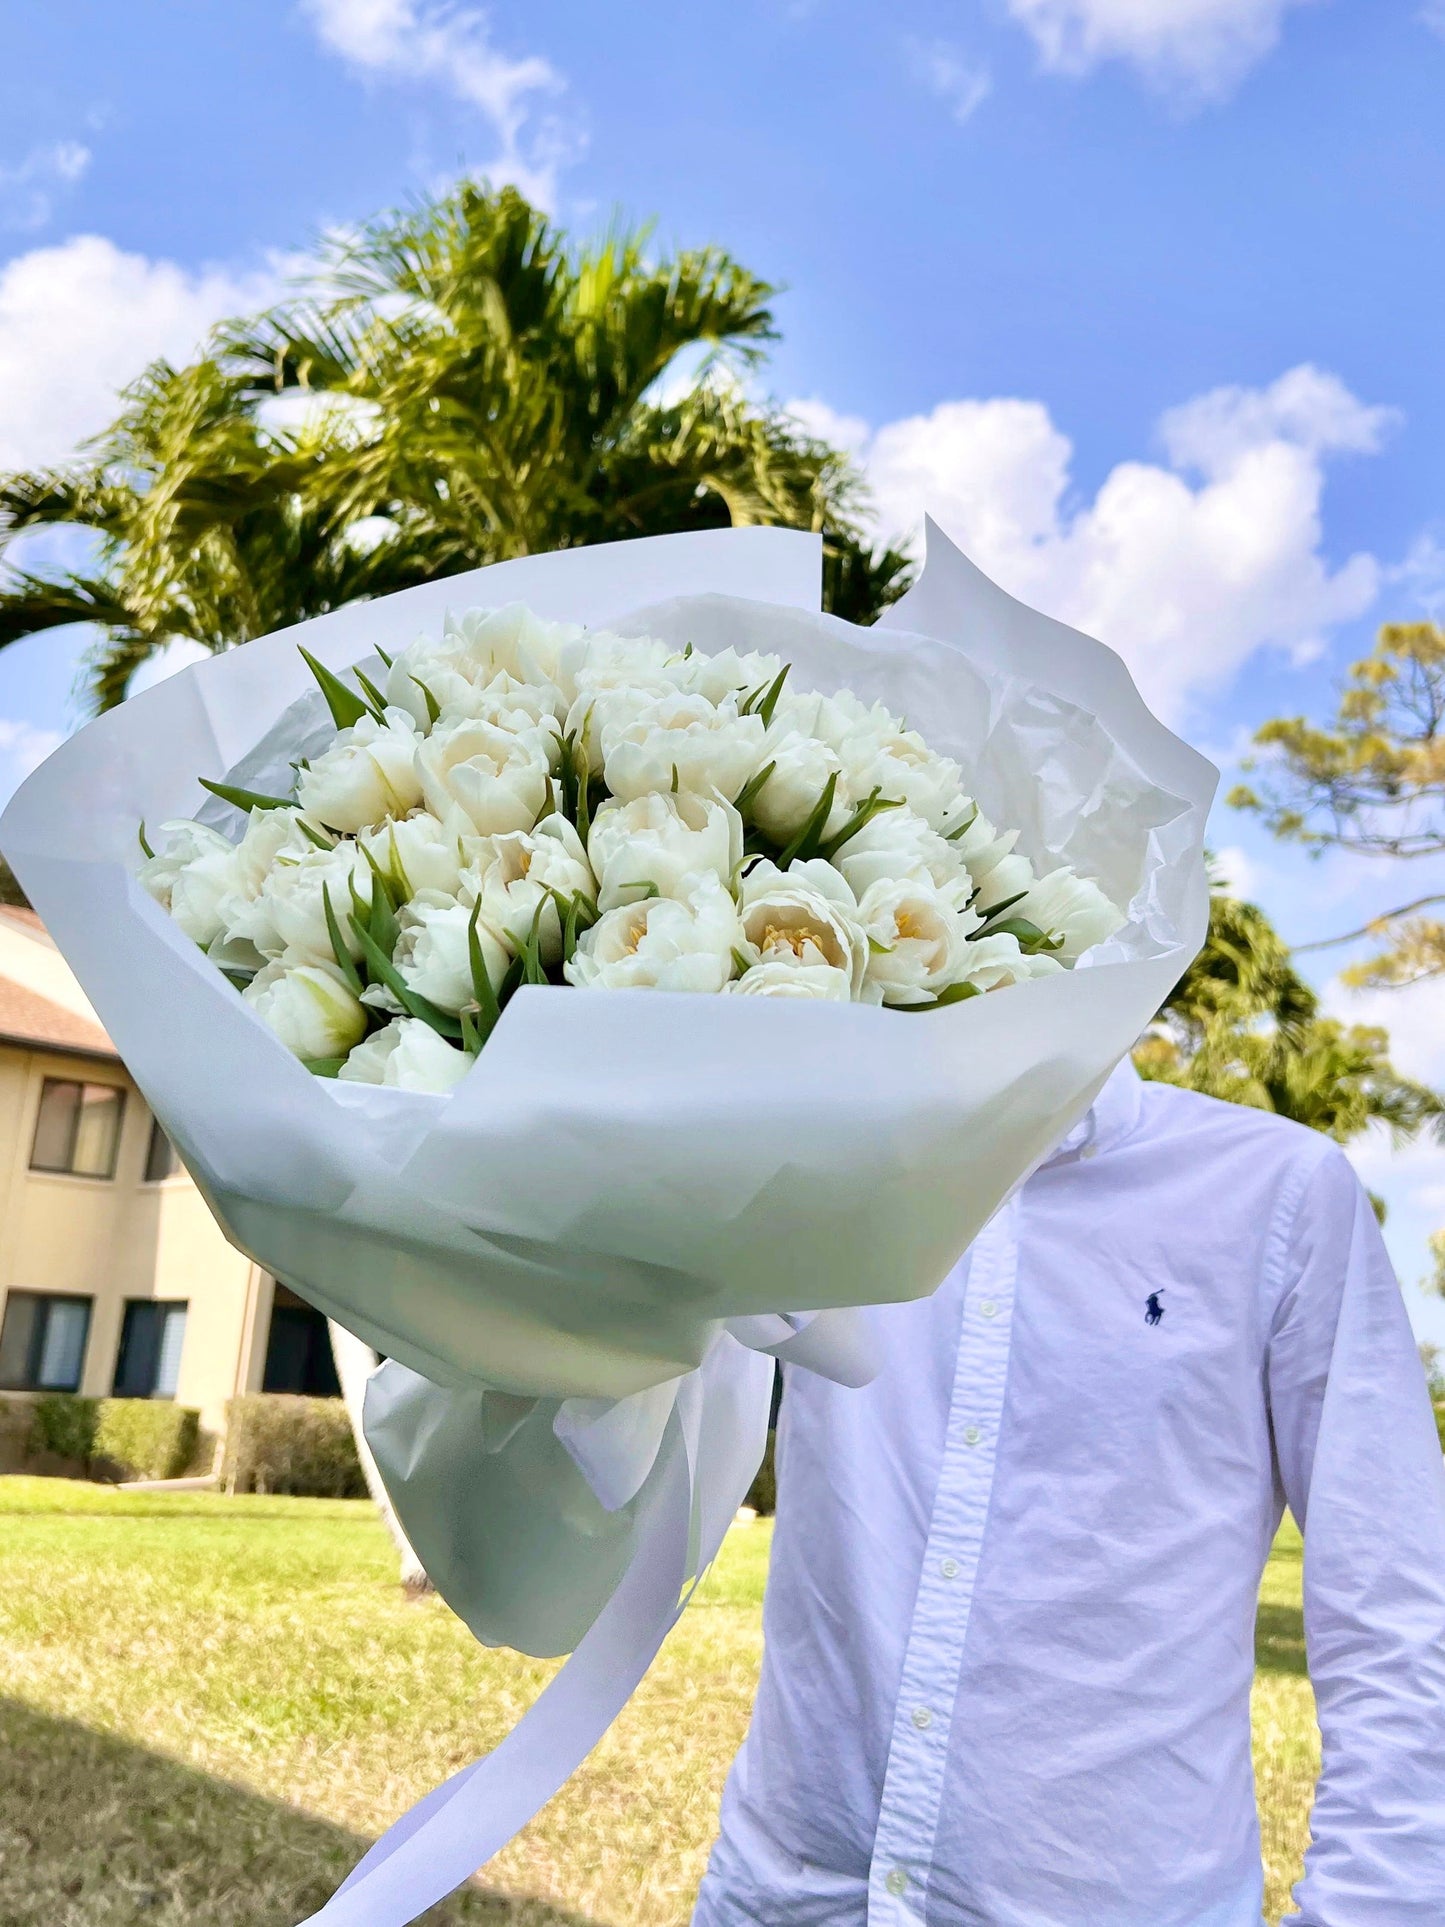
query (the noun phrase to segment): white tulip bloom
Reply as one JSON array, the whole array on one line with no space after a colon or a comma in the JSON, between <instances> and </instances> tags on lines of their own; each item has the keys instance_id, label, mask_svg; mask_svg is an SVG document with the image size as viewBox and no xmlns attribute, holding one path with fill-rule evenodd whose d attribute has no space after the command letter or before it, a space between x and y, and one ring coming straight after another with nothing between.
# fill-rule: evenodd
<instances>
[{"instance_id":1,"label":"white tulip bloom","mask_svg":"<svg viewBox=\"0 0 1445 1927\"><path fill-rule=\"evenodd\" d=\"M502 672L483 685L468 686L463 694L442 704L436 727L442 727L468 720L485 720L515 735L540 730L550 737L554 735L556 722L566 709L561 694L554 685L522 682Z\"/></svg>"},{"instance_id":2,"label":"white tulip bloom","mask_svg":"<svg viewBox=\"0 0 1445 1927\"><path fill-rule=\"evenodd\" d=\"M369 713L338 733L335 744L298 773L297 802L301 809L336 831L354 832L381 822L388 817L405 815L421 801L422 791L415 760L421 740L411 717L404 709L392 708L380 723Z\"/></svg>"},{"instance_id":3,"label":"white tulip bloom","mask_svg":"<svg viewBox=\"0 0 1445 1927\"><path fill-rule=\"evenodd\" d=\"M304 1060L332 1059L345 1056L367 1031L367 1013L334 964L316 963L293 964L276 961L267 965L242 992L243 999L294 1054Z\"/></svg>"},{"instance_id":4,"label":"white tulip bloom","mask_svg":"<svg viewBox=\"0 0 1445 1927\"><path fill-rule=\"evenodd\" d=\"M422 735L430 731L432 710L426 698L429 693L438 711L465 705L475 691L474 664L460 637L450 633L439 642L424 635L397 654L386 673L383 690L388 705L405 711Z\"/></svg>"},{"instance_id":5,"label":"white tulip bloom","mask_svg":"<svg viewBox=\"0 0 1445 1927\"><path fill-rule=\"evenodd\" d=\"M1031 861L1020 853L1014 852L1000 858L993 866L984 880L978 883L973 902L974 908L985 914L999 906L1012 905L1006 914L1022 914L1020 899L1035 883L1035 875Z\"/></svg>"},{"instance_id":6,"label":"white tulip bloom","mask_svg":"<svg viewBox=\"0 0 1445 1927\"><path fill-rule=\"evenodd\" d=\"M742 947L743 935L733 897L714 876L701 878L685 901L657 897L611 910L580 938L576 954L563 968L568 982L581 988L620 989L634 988L719 993L736 972L735 953Z\"/></svg>"},{"instance_id":7,"label":"white tulip bloom","mask_svg":"<svg viewBox=\"0 0 1445 1927\"><path fill-rule=\"evenodd\" d=\"M338 1072L338 1079L419 1092L444 1093L458 1084L472 1066L473 1059L419 1019L399 1018L356 1045Z\"/></svg>"},{"instance_id":8,"label":"white tulip bloom","mask_svg":"<svg viewBox=\"0 0 1445 1927\"><path fill-rule=\"evenodd\" d=\"M982 920L972 911L958 909L956 897L923 880L879 878L867 889L858 907L870 941L865 981L888 1005L931 1003L947 985L958 979L968 945L967 936Z\"/></svg>"},{"instance_id":9,"label":"white tulip bloom","mask_svg":"<svg viewBox=\"0 0 1445 1927\"><path fill-rule=\"evenodd\" d=\"M1028 955L1021 950L1017 938L1009 933L981 936L964 944L960 967L953 981L970 984L980 991L989 991L1009 984L1056 973L1063 967L1056 957L1045 954Z\"/></svg>"},{"instance_id":10,"label":"white tulip bloom","mask_svg":"<svg viewBox=\"0 0 1445 1927\"><path fill-rule=\"evenodd\" d=\"M563 927L554 892L566 900L579 893L591 899L598 886L576 828L564 817L555 813L543 819L532 832L517 831L467 842L469 863L460 880L459 894L466 905L480 905L481 918L517 951L536 927L543 961L552 965L562 959Z\"/></svg>"},{"instance_id":11,"label":"white tulip bloom","mask_svg":"<svg viewBox=\"0 0 1445 1927\"><path fill-rule=\"evenodd\" d=\"M498 988L512 956L502 936L472 907L439 892L423 891L402 907L398 916L399 932L391 960L407 989L454 1016L475 1002L470 953L470 931L475 921L484 963L494 989ZM363 993L363 1001L375 1009L398 1011L400 1002L386 986L372 984Z\"/></svg>"},{"instance_id":12,"label":"white tulip bloom","mask_svg":"<svg viewBox=\"0 0 1445 1927\"><path fill-rule=\"evenodd\" d=\"M577 626L546 621L518 602L494 610L473 609L458 617L449 615L444 626L444 647L455 654L472 682L483 685L504 674L521 684L562 686L562 657L586 638Z\"/></svg>"},{"instance_id":13,"label":"white tulip bloom","mask_svg":"<svg viewBox=\"0 0 1445 1927\"><path fill-rule=\"evenodd\" d=\"M581 633L563 647L556 680L569 702L611 690L628 689L664 694L689 687L694 659L656 638L619 636L607 631Z\"/></svg>"},{"instance_id":14,"label":"white tulip bloom","mask_svg":"<svg viewBox=\"0 0 1445 1927\"><path fill-rule=\"evenodd\" d=\"M359 956L362 947L349 926L353 910L352 885L363 903L370 903L372 878L369 868L354 844L344 840L328 851L310 847L298 855L288 851L279 854L256 896L247 903L236 897L229 903L228 937L249 942L266 958L285 957L288 963L331 964L336 958L326 919L327 896L350 956Z\"/></svg>"},{"instance_id":15,"label":"white tulip bloom","mask_svg":"<svg viewBox=\"0 0 1445 1927\"><path fill-rule=\"evenodd\" d=\"M743 823L732 804L681 793L650 793L626 803L610 800L601 806L591 824L587 851L598 882L598 904L603 912L612 910L651 884L664 897L685 899L700 876L710 874L729 885L743 856Z\"/></svg>"},{"instance_id":16,"label":"white tulip bloom","mask_svg":"<svg viewBox=\"0 0 1445 1927\"><path fill-rule=\"evenodd\" d=\"M841 846L834 861L859 899L876 882L910 880L926 882L948 897L957 909L965 906L973 891L974 883L954 847L913 811L905 807L883 811L871 818Z\"/></svg>"},{"instance_id":17,"label":"white tulip bloom","mask_svg":"<svg viewBox=\"0 0 1445 1927\"><path fill-rule=\"evenodd\" d=\"M470 821L456 816L444 823L428 811L422 809L359 834L356 841L386 873L405 885L408 896L423 891L439 891L455 897L464 863L463 838L475 835Z\"/></svg>"},{"instance_id":18,"label":"white tulip bloom","mask_svg":"<svg viewBox=\"0 0 1445 1927\"><path fill-rule=\"evenodd\" d=\"M1122 926L1126 918L1093 881L1079 876L1069 867L1060 867L1035 881L1025 897L1007 914L1027 919L1052 938L1062 936L1063 944L1052 953L1057 961L1070 964L1091 947L1103 942Z\"/></svg>"},{"instance_id":19,"label":"white tulip bloom","mask_svg":"<svg viewBox=\"0 0 1445 1927\"><path fill-rule=\"evenodd\" d=\"M879 731L867 726L849 735L837 750L850 784L860 798L877 788L884 797L904 802L936 830L945 824L959 791L961 772L958 764L931 751L918 733L900 726Z\"/></svg>"},{"instance_id":20,"label":"white tulip bloom","mask_svg":"<svg viewBox=\"0 0 1445 1927\"><path fill-rule=\"evenodd\" d=\"M730 647L711 656L697 652L686 660L684 685L690 692L702 695L715 704L722 702L732 695L742 698L771 688L783 667L783 659L775 655L752 652L741 653Z\"/></svg>"},{"instance_id":21,"label":"white tulip bloom","mask_svg":"<svg viewBox=\"0 0 1445 1927\"><path fill-rule=\"evenodd\" d=\"M854 894L841 874L822 858L793 864L786 872L767 861L756 863L743 878L740 891L740 908L745 939L744 952L752 963L775 962L788 967L828 965L847 973L852 998L861 996L868 957L868 942Z\"/></svg>"},{"instance_id":22,"label":"white tulip bloom","mask_svg":"<svg viewBox=\"0 0 1445 1927\"><path fill-rule=\"evenodd\" d=\"M549 761L542 730L516 735L486 721L476 720L438 728L421 744L414 758L422 794L431 814L446 821L458 809L479 835L489 835L533 827L545 804L549 781Z\"/></svg>"},{"instance_id":23,"label":"white tulip bloom","mask_svg":"<svg viewBox=\"0 0 1445 1927\"><path fill-rule=\"evenodd\" d=\"M798 691L786 684L773 713L772 726L780 730L793 729L801 734L816 737L837 753L845 743L866 737L878 742L902 727L900 721L880 703L866 704L849 690L841 689L831 697L814 692Z\"/></svg>"},{"instance_id":24,"label":"white tulip bloom","mask_svg":"<svg viewBox=\"0 0 1445 1927\"><path fill-rule=\"evenodd\" d=\"M742 716L731 701L715 706L701 696L679 694L654 697L633 709L630 721L607 719L602 725L600 739L605 779L612 794L628 801L650 792L688 791L700 794L734 798L758 768L766 728L757 715Z\"/></svg>"},{"instance_id":25,"label":"white tulip bloom","mask_svg":"<svg viewBox=\"0 0 1445 1927\"><path fill-rule=\"evenodd\" d=\"M757 964L724 986L726 992L742 995L797 998L844 1002L852 1001L850 977L846 970L825 964L786 963L774 960Z\"/></svg>"},{"instance_id":26,"label":"white tulip bloom","mask_svg":"<svg viewBox=\"0 0 1445 1927\"><path fill-rule=\"evenodd\" d=\"M159 830L160 846L154 855L141 861L136 878L155 900L168 910L185 934L204 948L222 935L227 925L223 907L238 885L237 849L220 834L193 821L183 819L164 822Z\"/></svg>"},{"instance_id":27,"label":"white tulip bloom","mask_svg":"<svg viewBox=\"0 0 1445 1927\"><path fill-rule=\"evenodd\" d=\"M945 827L949 843L980 890L989 883L996 868L1013 851L1018 839L1018 830L1000 832L969 798L960 793L949 807ZM964 822L969 826L965 829L958 829Z\"/></svg>"},{"instance_id":28,"label":"white tulip bloom","mask_svg":"<svg viewBox=\"0 0 1445 1927\"><path fill-rule=\"evenodd\" d=\"M824 835L836 834L848 820L854 798L844 777L838 755L820 740L790 727L780 730L776 724L768 733L758 759L759 770L772 763L772 770L755 794L748 809L753 823L775 842L784 846L803 828L819 804L830 779L834 779L834 797L824 828Z\"/></svg>"}]
</instances>

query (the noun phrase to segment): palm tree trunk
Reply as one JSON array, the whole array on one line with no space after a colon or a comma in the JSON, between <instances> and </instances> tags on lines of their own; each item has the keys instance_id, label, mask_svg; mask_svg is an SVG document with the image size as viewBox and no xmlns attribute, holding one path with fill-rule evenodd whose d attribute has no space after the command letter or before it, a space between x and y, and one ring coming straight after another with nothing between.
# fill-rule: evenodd
<instances>
[{"instance_id":1,"label":"palm tree trunk","mask_svg":"<svg viewBox=\"0 0 1445 1927\"><path fill-rule=\"evenodd\" d=\"M432 1590L431 1583L403 1530L382 1481L376 1463L364 1435L362 1419L366 1383L380 1362L378 1355L366 1343L334 1321L327 1320L333 1357L367 1488L400 1555L401 1581L408 1593L419 1594Z\"/></svg>"}]
</instances>

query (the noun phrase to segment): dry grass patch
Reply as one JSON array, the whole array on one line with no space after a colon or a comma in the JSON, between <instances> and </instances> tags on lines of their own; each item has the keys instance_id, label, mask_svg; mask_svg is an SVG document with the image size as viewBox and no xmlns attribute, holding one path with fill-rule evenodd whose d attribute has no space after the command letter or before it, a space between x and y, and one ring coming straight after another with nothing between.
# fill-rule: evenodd
<instances>
[{"instance_id":1,"label":"dry grass patch","mask_svg":"<svg viewBox=\"0 0 1445 1927\"><path fill-rule=\"evenodd\" d=\"M289 1927L327 1894L369 1839L430 1786L501 1739L556 1668L479 1648L438 1600L404 1601L389 1544L365 1502L129 1494L64 1481L0 1480L0 1918L10 1927ZM726 1768L744 1732L761 1652L759 1613L769 1533L760 1525L739 1529L632 1704L570 1785L487 1871L486 1884L432 1911L429 1921L519 1927L681 1927L704 1863ZM1298 1673L1298 1541L1283 1540L1267 1582L1255 1729L1274 1919L1295 1875L1313 1769L1309 1684Z\"/></svg>"}]
</instances>

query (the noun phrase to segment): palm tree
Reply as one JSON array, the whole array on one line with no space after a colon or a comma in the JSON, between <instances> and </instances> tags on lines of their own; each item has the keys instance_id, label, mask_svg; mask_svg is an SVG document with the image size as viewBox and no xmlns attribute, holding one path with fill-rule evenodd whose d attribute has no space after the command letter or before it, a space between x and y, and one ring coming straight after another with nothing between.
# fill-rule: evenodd
<instances>
[{"instance_id":1,"label":"palm tree","mask_svg":"<svg viewBox=\"0 0 1445 1927\"><path fill-rule=\"evenodd\" d=\"M200 362L179 370L158 362L125 395L123 413L76 469L0 478L0 534L64 523L94 532L99 556L91 572L14 573L0 593L0 645L54 626L93 622L104 635L93 662L93 699L101 708L120 700L136 667L177 636L219 650L341 604L513 556L661 532L762 522L824 531L829 606L867 621L907 586L908 561L893 548L872 553L860 532L860 481L845 459L745 387L774 334L771 288L715 247L650 258L644 231L617 229L575 248L515 191L465 183L450 195L380 219L328 248L312 290L286 307L220 328Z\"/></svg>"}]
</instances>

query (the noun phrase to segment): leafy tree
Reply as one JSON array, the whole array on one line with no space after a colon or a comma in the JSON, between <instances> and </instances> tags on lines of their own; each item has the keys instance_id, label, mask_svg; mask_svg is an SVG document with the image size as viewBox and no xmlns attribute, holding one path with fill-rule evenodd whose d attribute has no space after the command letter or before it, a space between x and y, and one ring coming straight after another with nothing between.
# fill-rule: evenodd
<instances>
[{"instance_id":1,"label":"leafy tree","mask_svg":"<svg viewBox=\"0 0 1445 1927\"><path fill-rule=\"evenodd\" d=\"M1316 994L1294 969L1289 952L1260 908L1216 891L1207 941L1134 1053L1141 1075L1282 1115L1346 1143L1377 1121L1401 1142L1427 1129L1440 1131L1445 1103L1426 1087L1400 1075L1389 1062L1387 1033L1379 1027L1348 1025L1320 1015Z\"/></svg>"},{"instance_id":2,"label":"leafy tree","mask_svg":"<svg viewBox=\"0 0 1445 1927\"><path fill-rule=\"evenodd\" d=\"M0 478L0 534L64 524L93 532L98 554L90 570L13 573L0 592L0 646L45 629L88 621L103 632L91 678L98 707L120 701L136 668L175 637L219 650L349 602L513 556L655 533L763 522L824 532L828 605L856 620L870 620L907 586L908 560L891 548L874 553L861 536L862 488L849 462L776 409L751 400L742 382L775 337L769 287L716 247L652 258L643 231L617 228L574 247L515 191L465 183L450 195L380 219L330 247L310 293L265 315L224 325L194 366L152 365L126 394L121 416L73 469Z\"/></svg>"},{"instance_id":3,"label":"leafy tree","mask_svg":"<svg viewBox=\"0 0 1445 1927\"><path fill-rule=\"evenodd\" d=\"M1430 888L1445 847L1445 629L1427 622L1382 627L1373 652L1350 668L1333 719L1320 725L1299 717L1272 719L1257 732L1256 741L1268 751L1259 785L1244 784L1231 793L1231 804L1257 812L1274 834L1320 852L1333 846L1369 856L1421 863L1428 887L1365 925L1328 941L1341 943L1373 935L1385 945L1376 955L1344 973L1347 981L1375 985L1401 985L1445 971L1445 921L1420 914L1445 901L1445 889Z\"/></svg>"}]
</instances>

